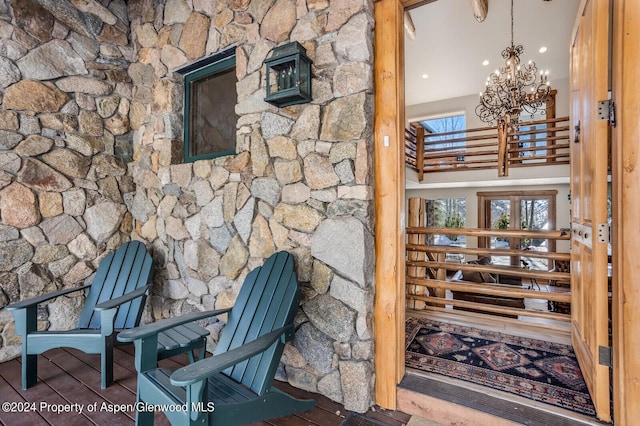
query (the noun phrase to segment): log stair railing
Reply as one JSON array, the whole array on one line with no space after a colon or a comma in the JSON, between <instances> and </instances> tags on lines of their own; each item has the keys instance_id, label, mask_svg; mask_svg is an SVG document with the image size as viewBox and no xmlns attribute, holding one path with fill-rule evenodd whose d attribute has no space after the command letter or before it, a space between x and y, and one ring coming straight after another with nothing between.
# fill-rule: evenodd
<instances>
[{"instance_id":1,"label":"log stair railing","mask_svg":"<svg viewBox=\"0 0 640 426\"><path fill-rule=\"evenodd\" d=\"M547 270L535 270L492 264L485 265L449 262L445 260L447 253L464 254L468 261L483 256L523 256L565 263L570 261L570 253L546 252L516 249L501 249L427 245L425 235L463 235L467 237L467 245L475 237L494 237L514 239L529 238L555 240L570 240L570 234L568 230L537 231L470 228L463 229L441 228L429 228L417 226L411 226L406 229L408 240L406 247L406 297L407 307L413 309L448 309L450 313L463 309L489 314L507 315L516 318L523 316L568 322L571 314L551 311L501 305L500 303L487 303L451 298L451 294L461 294L480 295L478 299L491 301L497 298L541 300L570 307L571 295L569 285L572 275L568 272L559 272ZM506 276L521 281L522 285L508 285L496 283L465 281L461 279L452 280L451 276L458 271L486 273L496 276ZM447 289L451 292L447 297Z\"/></svg>"}]
</instances>

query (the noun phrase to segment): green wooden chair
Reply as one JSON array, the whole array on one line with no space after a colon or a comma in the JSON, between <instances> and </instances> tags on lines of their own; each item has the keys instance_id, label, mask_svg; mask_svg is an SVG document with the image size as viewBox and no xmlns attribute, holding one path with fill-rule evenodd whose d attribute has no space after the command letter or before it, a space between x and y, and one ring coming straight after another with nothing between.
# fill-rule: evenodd
<instances>
[{"instance_id":1,"label":"green wooden chair","mask_svg":"<svg viewBox=\"0 0 640 426\"><path fill-rule=\"evenodd\" d=\"M300 299L293 258L288 252L277 252L262 265L249 273L232 308L190 314L150 324L121 333L117 338L121 341L133 341L136 349L135 361L138 377L136 425L153 425L155 407L164 407L163 411L173 425L238 425L283 416L308 410L315 406L315 400L297 400L273 387L273 379L286 341L292 339L294 332L293 321ZM158 333L179 325L228 312L228 320L213 356L174 371L157 367L155 352Z\"/></svg>"},{"instance_id":2,"label":"green wooden chair","mask_svg":"<svg viewBox=\"0 0 640 426\"><path fill-rule=\"evenodd\" d=\"M108 255L101 261L93 279L92 284L59 291L12 304L6 307L14 316L17 334L22 335L22 388L25 390L37 382L37 355L54 348L63 347L72 347L88 353L101 355L101 387L106 388L113 379L113 347L118 330L135 327L139 324L146 296L151 286L148 282L152 267L152 259L142 242L135 241L123 244L117 251ZM69 293L89 288L84 305L76 329L67 331L37 331L37 308L39 304Z\"/></svg>"}]
</instances>

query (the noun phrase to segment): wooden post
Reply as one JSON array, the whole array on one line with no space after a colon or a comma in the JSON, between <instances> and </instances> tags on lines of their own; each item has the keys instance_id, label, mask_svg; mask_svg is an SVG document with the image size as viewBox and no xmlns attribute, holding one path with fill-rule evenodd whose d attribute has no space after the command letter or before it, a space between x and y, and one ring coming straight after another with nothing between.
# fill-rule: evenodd
<instances>
[{"instance_id":1,"label":"wooden post","mask_svg":"<svg viewBox=\"0 0 640 426\"><path fill-rule=\"evenodd\" d=\"M411 197L408 201L408 225L411 227L425 227L425 199L418 197ZM425 267L407 267L407 276L413 278L425 278ZM423 245L425 240L425 234L408 234L408 244L414 244ZM417 285L406 286L408 293L412 295L425 295L424 291L425 287ZM408 261L424 261L424 252L409 251L408 254ZM425 302L417 300L407 300L407 306L417 310L425 309Z\"/></svg>"},{"instance_id":2,"label":"wooden post","mask_svg":"<svg viewBox=\"0 0 640 426\"><path fill-rule=\"evenodd\" d=\"M396 399L397 385L404 375L405 277L405 259L404 208L405 204L404 127L404 59L403 6L400 0L380 0L374 3L375 29L374 88L375 92L374 109L374 179L376 222L375 237L375 278L376 290L374 303L375 385L375 402L383 408L396 409L397 403Z\"/></svg>"},{"instance_id":3,"label":"wooden post","mask_svg":"<svg viewBox=\"0 0 640 426\"><path fill-rule=\"evenodd\" d=\"M425 130L422 125L416 125L416 167L419 181L422 182L424 177L424 146Z\"/></svg>"},{"instance_id":4,"label":"wooden post","mask_svg":"<svg viewBox=\"0 0 640 426\"><path fill-rule=\"evenodd\" d=\"M573 348L599 420L606 422L611 422L611 370L602 362L601 347L609 347L611 323L608 302L607 244L594 237L597 224L607 224L608 173L607 166L609 154L608 145L611 129L607 120L598 120L597 115L597 102L608 98L610 77L609 72L611 24L609 13L614 2L607 0L587 0L581 2L571 40L571 71L576 80L571 89L571 116L581 122L580 143L572 143L571 162L571 195L573 207L571 211L571 229L578 232L571 244L572 260L572 318L571 325ZM633 232L634 226L625 233ZM633 151L637 152L637 141ZM627 209L636 208L629 205Z\"/></svg>"},{"instance_id":5,"label":"wooden post","mask_svg":"<svg viewBox=\"0 0 640 426\"><path fill-rule=\"evenodd\" d=\"M556 151L555 146L557 141L553 138L556 136L556 131L547 131L547 155L552 156L549 158L547 158L547 162L556 162L556 156L555 158ZM547 101L545 109L545 119L552 119L556 118L556 100L557 90L550 91L551 99ZM555 122L553 123L548 123L547 126L552 125L554 129L557 127L557 123Z\"/></svg>"},{"instance_id":6,"label":"wooden post","mask_svg":"<svg viewBox=\"0 0 640 426\"><path fill-rule=\"evenodd\" d=\"M616 425L627 426L636 424L640 418L640 357L638 356L640 337L640 262L638 255L640 248L640 154L638 147L640 104L640 81L637 76L640 65L640 57L637 53L640 48L640 28L637 24L640 14L640 3L636 0L617 0L614 5L613 42L613 99L616 104L616 127L612 128L613 146L612 168L613 194L613 258L613 300L612 304L613 320L613 379L614 421Z\"/></svg>"},{"instance_id":7,"label":"wooden post","mask_svg":"<svg viewBox=\"0 0 640 426\"><path fill-rule=\"evenodd\" d=\"M498 132L498 176L502 177L504 176L508 176L508 164L509 160L508 155L508 145L510 130L510 117L507 115L500 118L497 126Z\"/></svg>"},{"instance_id":8,"label":"wooden post","mask_svg":"<svg viewBox=\"0 0 640 426\"><path fill-rule=\"evenodd\" d=\"M442 268L438 268L436 275L436 280L446 281L446 269ZM435 296L441 298L446 298L446 290L443 288L435 288ZM444 263L446 259L446 253L437 253L436 258L437 262Z\"/></svg>"}]
</instances>

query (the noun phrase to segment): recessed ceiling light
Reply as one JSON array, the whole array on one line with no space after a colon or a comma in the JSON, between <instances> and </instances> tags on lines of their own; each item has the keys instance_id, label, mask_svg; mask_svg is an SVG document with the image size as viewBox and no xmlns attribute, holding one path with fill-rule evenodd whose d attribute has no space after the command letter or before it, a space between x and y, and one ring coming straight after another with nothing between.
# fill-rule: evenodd
<instances>
[{"instance_id":1,"label":"recessed ceiling light","mask_svg":"<svg viewBox=\"0 0 640 426\"><path fill-rule=\"evenodd\" d=\"M427 79L429 76L427 74L423 74L422 77L423 79Z\"/></svg>"},{"instance_id":2,"label":"recessed ceiling light","mask_svg":"<svg viewBox=\"0 0 640 426\"><path fill-rule=\"evenodd\" d=\"M539 49L539 53L545 53L547 51L547 47L545 46L543 46Z\"/></svg>"},{"instance_id":3,"label":"recessed ceiling light","mask_svg":"<svg viewBox=\"0 0 640 426\"><path fill-rule=\"evenodd\" d=\"M488 60L484 60L482 63L483 66L485 66L489 65L490 62Z\"/></svg>"}]
</instances>

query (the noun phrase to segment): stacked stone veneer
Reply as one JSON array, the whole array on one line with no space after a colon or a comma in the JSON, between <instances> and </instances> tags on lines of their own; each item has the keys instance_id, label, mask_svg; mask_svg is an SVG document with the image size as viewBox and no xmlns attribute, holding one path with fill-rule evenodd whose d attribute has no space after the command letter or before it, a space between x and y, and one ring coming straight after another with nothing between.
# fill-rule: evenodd
<instances>
[{"instance_id":1,"label":"stacked stone veneer","mask_svg":"<svg viewBox=\"0 0 640 426\"><path fill-rule=\"evenodd\" d=\"M319 392L345 404L347 409L365 411L372 401L373 363L372 317L373 309L373 272L371 159L372 97L372 3L364 1L288 0L256 0L202 1L169 0L163 3L140 2L139 14L130 15L133 41L139 46L138 59L129 69L136 93L148 94L149 99L133 99L131 125L135 130L133 175L137 190L128 204L136 224L134 237L146 241L161 260L161 284L151 302L156 319L190 311L231 306L246 274L277 250L288 250L294 254L303 297L295 340L287 346L279 376L304 389ZM172 71L187 63L237 45L237 155L181 165L182 140L182 78ZM313 61L313 102L279 109L265 102L264 59L275 46L291 41L300 41ZM210 324L215 340L223 323Z\"/></svg>"},{"instance_id":2,"label":"stacked stone veneer","mask_svg":"<svg viewBox=\"0 0 640 426\"><path fill-rule=\"evenodd\" d=\"M247 273L275 251L287 250L294 254L303 298L296 320L298 326L294 341L287 345L277 377L345 404L348 410L365 411L373 401L373 286L372 91L373 2L346 0L129 0L126 16L118 13L123 1L38 0L52 16L51 38L0 60L0 76L14 76L0 81L4 94L3 113L19 122L6 129L16 141L1 152L17 164L5 172L2 201L26 204L34 213L33 223L8 224L2 207L3 243L23 247L24 254L3 268L19 282L26 269L38 267L70 283L72 270L79 277L92 272L103 246L127 234L146 243L157 262L150 310L155 320L188 312L231 306ZM237 49L237 155L182 164L182 78L174 71L185 64L229 48ZM280 109L264 102L264 59L274 47L291 41L300 41L313 61L313 102ZM54 42L46 56L50 58L64 49L64 66L60 76L24 76L24 61L38 49ZM56 102L49 108L7 104L12 88L34 79ZM42 164L70 182L69 188L41 189L27 180L30 164ZM8 47L19 46L31 26L21 24L13 6L13 13L2 12L0 34ZM80 7L87 34L63 20L59 4ZM21 153L19 148L34 133L51 141L47 152ZM5 298L11 301L47 289L15 284ZM132 135L133 152L127 173L115 155ZM43 212L43 195L61 198L62 210L50 218ZM66 169L73 161L52 161L49 157L80 160L87 164L78 177ZM70 236L66 226L43 226L52 218L77 223L77 235ZM214 344L224 324L224 318L208 324ZM33 260L41 245L52 259L43 264ZM51 241L51 234L65 228L66 239ZM76 253L75 245L96 248L91 254ZM80 141L90 141L91 152L79 152ZM63 275L52 264L73 264ZM84 194L79 203L68 202L72 194ZM25 120L39 128L24 131ZM97 235L91 228L99 224L105 229ZM123 81L113 81L112 66ZM33 198L11 195L17 189ZM5 330L12 326L3 311ZM95 125L94 131L82 126Z\"/></svg>"},{"instance_id":3,"label":"stacked stone veneer","mask_svg":"<svg viewBox=\"0 0 640 426\"><path fill-rule=\"evenodd\" d=\"M135 191L133 180L127 173L127 163L132 157L132 136L129 126L129 111L133 85L128 75L129 64L135 59L135 49L130 42L127 6L123 0L106 2L54 0L0 0L0 308L10 303L62 288L79 286L92 275L101 258L130 237L133 227L132 218L124 202L123 194ZM39 328L64 329L74 326L83 298L83 294L75 294L43 306L39 313ZM0 309L0 362L20 353L20 340L16 335L12 317L8 311Z\"/></svg>"}]
</instances>

